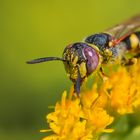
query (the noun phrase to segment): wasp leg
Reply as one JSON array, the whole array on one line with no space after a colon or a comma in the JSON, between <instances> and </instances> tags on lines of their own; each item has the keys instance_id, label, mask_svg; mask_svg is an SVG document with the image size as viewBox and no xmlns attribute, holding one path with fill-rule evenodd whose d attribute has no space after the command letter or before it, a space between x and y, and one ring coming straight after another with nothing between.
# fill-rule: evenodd
<instances>
[{"instance_id":1,"label":"wasp leg","mask_svg":"<svg viewBox=\"0 0 140 140\"><path fill-rule=\"evenodd\" d=\"M129 62L125 65L129 65L127 66L132 65L133 65L137 63L137 61L140 57L140 53L139 53L135 55L133 55L135 56L127 61Z\"/></svg>"},{"instance_id":2,"label":"wasp leg","mask_svg":"<svg viewBox=\"0 0 140 140\"><path fill-rule=\"evenodd\" d=\"M125 61L126 62L122 64L125 66L129 66L133 65L137 63L137 58L133 57L134 58L131 58Z\"/></svg>"},{"instance_id":3,"label":"wasp leg","mask_svg":"<svg viewBox=\"0 0 140 140\"><path fill-rule=\"evenodd\" d=\"M124 56L121 58L121 65L124 66L125 66L128 61Z\"/></svg>"},{"instance_id":4,"label":"wasp leg","mask_svg":"<svg viewBox=\"0 0 140 140\"><path fill-rule=\"evenodd\" d=\"M79 98L80 92L81 80L81 76L80 72L79 67L77 67L78 71L77 72L77 76L78 74L76 82L74 86L74 92L76 92L76 93Z\"/></svg>"},{"instance_id":5,"label":"wasp leg","mask_svg":"<svg viewBox=\"0 0 140 140\"><path fill-rule=\"evenodd\" d=\"M138 53L138 54L133 57L137 58L140 58L140 53Z\"/></svg>"},{"instance_id":6,"label":"wasp leg","mask_svg":"<svg viewBox=\"0 0 140 140\"><path fill-rule=\"evenodd\" d=\"M124 66L129 66L133 65L137 63L137 58L135 56L131 58L129 59L128 59L124 57L122 57L121 61L121 65Z\"/></svg>"},{"instance_id":7,"label":"wasp leg","mask_svg":"<svg viewBox=\"0 0 140 140\"><path fill-rule=\"evenodd\" d=\"M105 81L109 78L108 77L104 72L102 67L101 66L99 74L100 76L103 80L104 81Z\"/></svg>"}]
</instances>

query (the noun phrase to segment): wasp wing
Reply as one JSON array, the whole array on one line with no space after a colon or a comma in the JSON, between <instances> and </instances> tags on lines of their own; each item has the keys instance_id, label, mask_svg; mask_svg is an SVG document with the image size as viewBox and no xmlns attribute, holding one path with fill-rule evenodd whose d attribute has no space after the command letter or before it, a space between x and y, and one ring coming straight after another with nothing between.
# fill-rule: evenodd
<instances>
[{"instance_id":1,"label":"wasp wing","mask_svg":"<svg viewBox=\"0 0 140 140\"><path fill-rule=\"evenodd\" d=\"M105 32L109 33L110 34L116 39L117 39L123 36L127 36L133 32L138 28L140 27L140 14L139 14L135 16L119 24L118 24L115 26L106 30Z\"/></svg>"}]
</instances>

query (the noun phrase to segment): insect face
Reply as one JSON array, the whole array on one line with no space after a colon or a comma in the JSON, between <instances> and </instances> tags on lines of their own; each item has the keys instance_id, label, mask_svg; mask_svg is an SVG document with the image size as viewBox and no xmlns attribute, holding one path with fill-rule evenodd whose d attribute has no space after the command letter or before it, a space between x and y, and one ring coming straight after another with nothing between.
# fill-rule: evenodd
<instances>
[{"instance_id":1,"label":"insect face","mask_svg":"<svg viewBox=\"0 0 140 140\"><path fill-rule=\"evenodd\" d=\"M101 59L100 61L100 56L98 48L96 46L87 44L88 43L79 42L77 43L71 44L69 45L64 49L63 56L62 58L56 57L50 57L38 58L33 60L27 61L28 64L32 64L41 63L43 62L56 60L63 61L65 68L66 71L69 77L72 81L74 84L74 89L78 96L79 96L80 91L80 87L84 80L97 69L100 65Z\"/></svg>"},{"instance_id":2,"label":"insect face","mask_svg":"<svg viewBox=\"0 0 140 140\"><path fill-rule=\"evenodd\" d=\"M63 53L64 65L67 73L70 79L75 83L77 79L78 75L78 68L80 73L81 79L80 83L82 83L85 79L87 77L96 70L97 67L99 63L99 55L97 50L96 50L86 43L78 42L80 43L75 43L67 46L64 51Z\"/></svg>"}]
</instances>

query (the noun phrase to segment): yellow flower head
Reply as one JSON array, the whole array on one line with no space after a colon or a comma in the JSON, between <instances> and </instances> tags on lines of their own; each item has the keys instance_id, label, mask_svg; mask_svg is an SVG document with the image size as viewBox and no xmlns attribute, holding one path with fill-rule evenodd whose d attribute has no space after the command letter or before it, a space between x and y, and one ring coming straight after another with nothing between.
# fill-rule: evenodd
<instances>
[{"instance_id":1,"label":"yellow flower head","mask_svg":"<svg viewBox=\"0 0 140 140\"><path fill-rule=\"evenodd\" d=\"M120 67L117 72L112 73L109 78L104 84L106 86L106 90L109 92L110 96L110 102L112 107L117 110L118 113L123 114L128 113L132 113L136 107L138 107L140 104L140 82L139 77L140 79L140 72L139 74L140 68L140 61L138 64L131 67L128 70L124 67Z\"/></svg>"},{"instance_id":2,"label":"yellow flower head","mask_svg":"<svg viewBox=\"0 0 140 140\"><path fill-rule=\"evenodd\" d=\"M89 96L90 93L86 93L83 95L87 94L87 96L83 102L82 104L82 101L81 103L79 98L73 99L66 99L66 92L64 92L60 103L57 103L55 107L55 111L47 115L47 120L49 124L51 131L53 131L54 134L50 136L44 138L43 140L80 140L85 140L96 139L101 132L110 132L111 129L106 129L106 127L112 123L113 119L113 117L110 117L103 108L95 107L96 108L91 108L90 105L87 104L86 100L91 98ZM92 104L94 104L94 102L97 98L97 97L96 93L95 96L93 96L90 102ZM48 130L43 130L44 132Z\"/></svg>"},{"instance_id":3,"label":"yellow flower head","mask_svg":"<svg viewBox=\"0 0 140 140\"><path fill-rule=\"evenodd\" d=\"M112 123L114 119L113 117L109 116L104 108L106 104L108 96L105 94L100 94L101 91L105 89L100 90L100 92L97 91L97 86L98 85L94 84L91 90L88 90L82 93L81 94L81 98L82 110L84 115L84 119L87 120L87 128L91 131L94 136L99 133L104 132L111 132L114 130L110 129L106 129L106 127Z\"/></svg>"}]
</instances>

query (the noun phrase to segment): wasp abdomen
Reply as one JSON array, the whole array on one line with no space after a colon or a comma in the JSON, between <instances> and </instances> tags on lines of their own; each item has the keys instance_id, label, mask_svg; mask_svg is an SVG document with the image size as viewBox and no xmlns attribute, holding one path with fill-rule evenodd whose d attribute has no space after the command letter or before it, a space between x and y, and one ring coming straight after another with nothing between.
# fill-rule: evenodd
<instances>
[{"instance_id":1,"label":"wasp abdomen","mask_svg":"<svg viewBox=\"0 0 140 140\"><path fill-rule=\"evenodd\" d=\"M131 34L122 41L123 42L127 43L126 44L126 49L130 51L135 51L140 50L140 32L135 32Z\"/></svg>"}]
</instances>

